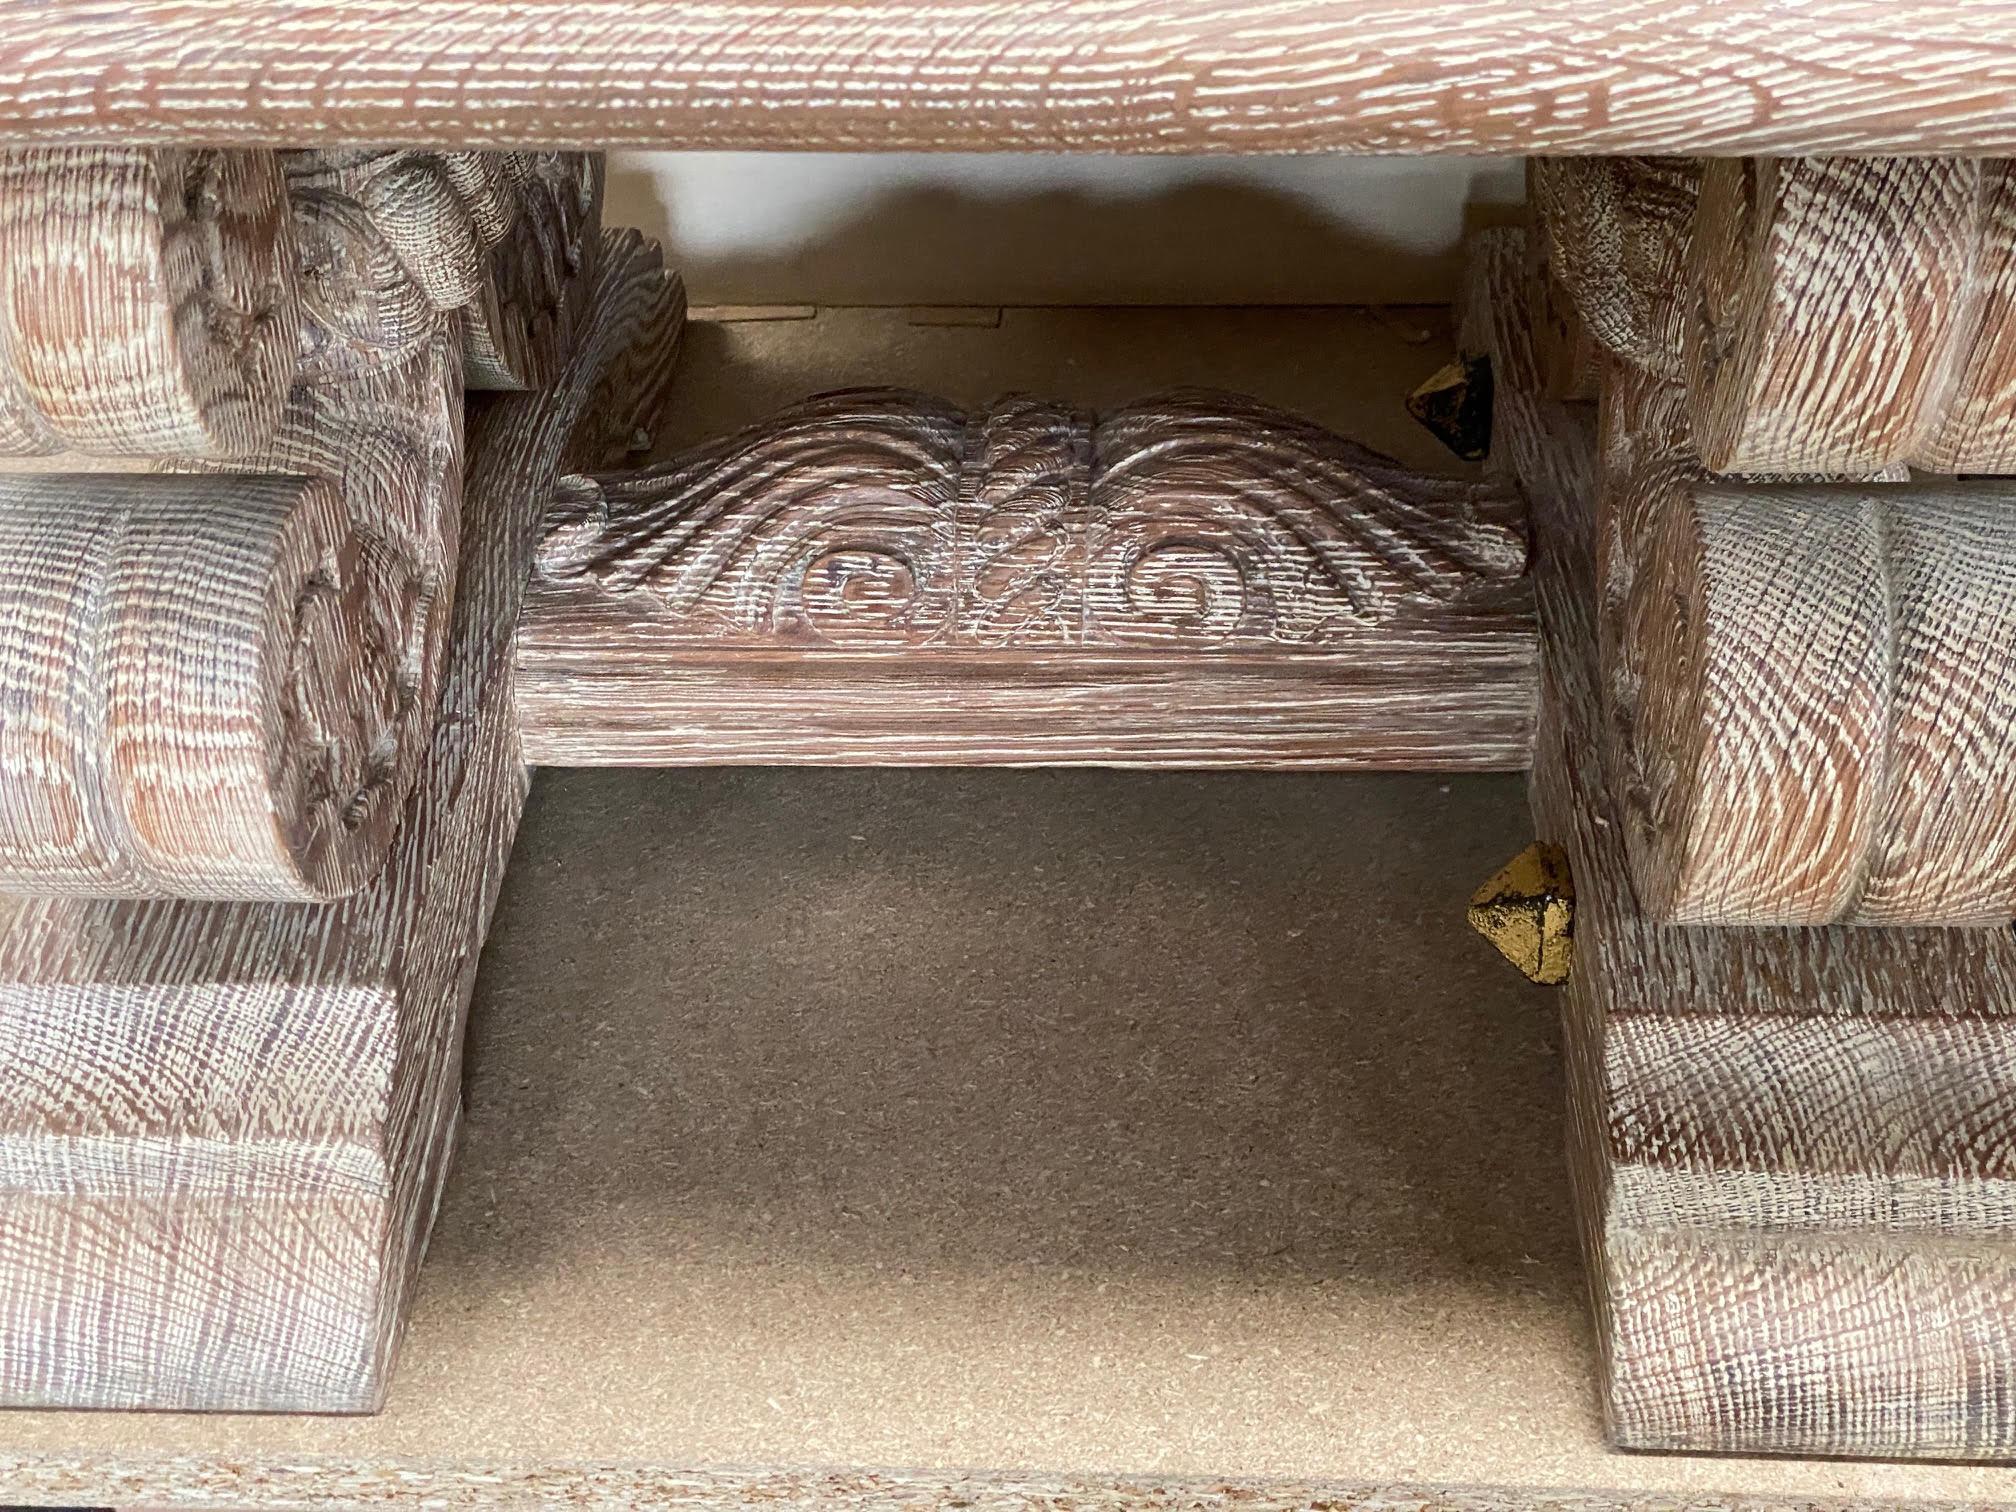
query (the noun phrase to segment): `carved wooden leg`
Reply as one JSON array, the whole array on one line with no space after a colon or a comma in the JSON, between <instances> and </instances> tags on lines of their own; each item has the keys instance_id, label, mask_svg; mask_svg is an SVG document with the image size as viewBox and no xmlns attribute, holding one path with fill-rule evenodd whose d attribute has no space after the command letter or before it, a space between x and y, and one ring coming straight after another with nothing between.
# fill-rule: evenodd
<instances>
[{"instance_id":1,"label":"carved wooden leg","mask_svg":"<svg viewBox=\"0 0 2016 1512\"><path fill-rule=\"evenodd\" d=\"M1745 867L1785 878L1810 778L1832 759L1851 783L1868 774L1854 756L1817 748L1798 718L1698 717L1683 730L1662 680L1696 678L1729 626L1712 561L1759 557L1756 537L1727 538L1728 508L1780 510L1788 491L1743 479L1711 480L1673 448L1704 415L1721 424L1715 385L1738 377L1713 364L1662 374L1632 361L1625 337L1610 336L1600 434L1596 407L1548 398L1529 344L1534 324L1520 233L1492 233L1478 248L1479 330L1497 359L1497 456L1529 494L1543 637L1543 708L1532 779L1536 826L1568 853L1575 886L1574 961L1564 1008L1574 1184L1604 1358L1609 1426L1618 1443L1639 1448L1872 1455L2016 1455L2016 1132L2016 940L2005 919L1987 928L1675 927L1652 916L1657 868L1631 864L1663 789L1642 767L1689 755L1693 779L1716 773L1713 743L1762 739L1799 769L1778 808L1709 783L1692 791L1701 822L1731 824L1720 843L1686 855L1701 878ZM1733 426L1733 437L1806 436L1815 450L1773 454L1774 466L1886 465L1933 430L1922 409L1805 429ZM1794 490L1818 534L1852 524L1880 483ZM1833 551L1801 573L1790 558L1775 563L1751 599L1801 603L1842 561ZM1744 664L1741 689L1756 697L1818 636L1816 618ZM1969 656L1987 658L1978 676L1955 676L1971 698L2008 677L2006 644L1950 647L1937 661L1956 674ZM1983 892L1950 855L1935 885L1913 893L1929 919ZM1881 494L1883 509L1938 523L1960 493L1923 487ZM1816 661L1815 711L1864 695L1844 664ZM1898 731L1900 684L1885 683L1876 720L1890 749L1928 740L1925 730ZM1918 860L1940 856L1923 821L1878 807ZM1979 715L1992 743L2006 739L2006 723L1976 709L1939 722L1951 734ZM1754 405L1768 361L1804 371L1767 343L1759 363L1744 357ZM1854 847L1828 863L1861 879L1887 875ZM1955 791L1920 775L1899 796L1924 806ZM1638 316L1612 332L1668 328L1642 289ZM1965 613L1964 568L1930 614ZM2006 801L2006 786L1972 790L1988 818ZM1856 368L1827 381L1893 392ZM1928 750L1981 756L1980 740L1963 738ZM1877 628L1844 621L1843 645ZM1921 551L1894 535L1872 549ZM1770 768L1747 757L1749 781Z\"/></svg>"},{"instance_id":2,"label":"carved wooden leg","mask_svg":"<svg viewBox=\"0 0 2016 1512\"><path fill-rule=\"evenodd\" d=\"M560 467L593 464L611 412L629 418L661 398L684 302L653 251L629 232L565 248L558 239L594 229L593 167L513 172L513 181L589 185L587 199L548 195L552 213L528 248L488 229L470 239L495 283L499 249L517 244L561 302L519 330L509 302L490 307L444 278L442 295L399 260L425 242L352 196L358 171L389 172L384 154L365 163L292 163L305 258L303 376L274 438L230 465L236 471L332 478L357 531L374 534L438 572L417 647L403 655L412 770L387 827L385 861L348 897L317 904L19 896L0 906L0 1402L49 1405L355 1411L377 1406L449 1148L456 1107L462 1011L525 789L506 655L543 502ZM559 365L542 388L484 400L470 432L465 488L458 397L462 368L529 381L541 362ZM490 334L464 354L460 297ZM160 484L199 495L228 479L172 479ZM612 367L624 374L620 391L591 397ZM435 195L438 164L411 177Z\"/></svg>"}]
</instances>

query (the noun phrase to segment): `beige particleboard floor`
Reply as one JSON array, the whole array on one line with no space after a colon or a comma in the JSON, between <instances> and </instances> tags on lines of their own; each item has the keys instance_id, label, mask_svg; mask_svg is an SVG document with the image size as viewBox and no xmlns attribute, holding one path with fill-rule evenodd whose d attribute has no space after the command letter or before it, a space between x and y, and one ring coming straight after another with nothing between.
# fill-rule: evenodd
<instances>
[{"instance_id":1,"label":"beige particleboard floor","mask_svg":"<svg viewBox=\"0 0 2016 1512\"><path fill-rule=\"evenodd\" d=\"M1521 780L1499 777L746 771L544 773L535 787L478 984L468 1056L466 1127L388 1411L376 1420L0 1414L0 1500L286 1502L402 1496L473 1505L516 1492L593 1506L632 1496L697 1508L743 1498L797 1507L800 1481L702 1474L713 1467L901 1467L1020 1474L1035 1487L1019 1505L1111 1506L1084 1478L1142 1475L1141 1503L1198 1477L1502 1486L1491 1507L1534 1505L1528 1487L1612 1488L1636 1508L1727 1497L2016 1500L2016 1470L1617 1456L1601 1445L1591 1346L1568 1223L1554 998L1514 977L1461 923L1467 890L1528 839ZM697 327L669 445L828 383L898 377L974 400L1016 385L1107 403L1166 382L1214 376L1315 412L1425 466L1439 459L1400 411L1400 393L1441 357L1435 312L1008 312L1000 325L913 326L896 312ZM994 1504L990 1480L944 1483L849 1482L854 1504Z\"/></svg>"}]
</instances>

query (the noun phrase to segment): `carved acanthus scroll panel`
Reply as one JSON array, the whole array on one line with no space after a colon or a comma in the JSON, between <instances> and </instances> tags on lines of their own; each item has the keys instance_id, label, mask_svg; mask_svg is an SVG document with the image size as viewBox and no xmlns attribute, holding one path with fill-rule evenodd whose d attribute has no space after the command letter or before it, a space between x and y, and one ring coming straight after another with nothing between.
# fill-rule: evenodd
<instances>
[{"instance_id":1,"label":"carved acanthus scroll panel","mask_svg":"<svg viewBox=\"0 0 2016 1512\"><path fill-rule=\"evenodd\" d=\"M766 424L637 474L567 480L556 497L520 649L519 692L529 759L551 762L729 760L1520 766L1533 694L1521 510L1512 495L1472 483L1423 477L1298 418L1233 396L1179 392L1096 418L1056 403L1014 396L975 416L919 394L865 390L820 396Z\"/></svg>"}]
</instances>

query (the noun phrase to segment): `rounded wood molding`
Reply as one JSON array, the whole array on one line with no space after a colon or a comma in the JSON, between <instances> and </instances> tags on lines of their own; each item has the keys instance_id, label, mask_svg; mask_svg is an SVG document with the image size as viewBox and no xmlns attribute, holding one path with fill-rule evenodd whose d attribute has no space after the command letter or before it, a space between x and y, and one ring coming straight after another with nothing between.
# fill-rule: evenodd
<instances>
[{"instance_id":1,"label":"rounded wood molding","mask_svg":"<svg viewBox=\"0 0 2016 1512\"><path fill-rule=\"evenodd\" d=\"M0 626L0 888L58 895L320 900L350 894L376 874L395 833L424 731L416 727L426 634L436 583L385 538L356 529L334 484L302 478L235 476L78 476L0 479L0 591L21 609Z\"/></svg>"},{"instance_id":2,"label":"rounded wood molding","mask_svg":"<svg viewBox=\"0 0 2016 1512\"><path fill-rule=\"evenodd\" d=\"M2006 925L2016 913L2016 492L2006 485L1950 484L1901 487L1694 484L1675 488L1651 529L1622 613L1636 696L1624 704L1624 801L1634 882L1646 911L1664 922L1686 924Z\"/></svg>"},{"instance_id":3,"label":"rounded wood molding","mask_svg":"<svg viewBox=\"0 0 2016 1512\"><path fill-rule=\"evenodd\" d=\"M293 228L283 174L270 151L51 148L0 152L0 455L40 455L63 451L92 455L232 459L258 450L278 424L295 370L300 321Z\"/></svg>"}]
</instances>

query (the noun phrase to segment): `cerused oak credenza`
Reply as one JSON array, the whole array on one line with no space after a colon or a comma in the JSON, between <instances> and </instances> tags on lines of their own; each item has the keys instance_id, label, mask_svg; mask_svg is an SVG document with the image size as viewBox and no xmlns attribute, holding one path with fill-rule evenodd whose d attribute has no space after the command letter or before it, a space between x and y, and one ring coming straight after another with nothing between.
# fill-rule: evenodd
<instances>
[{"instance_id":1,"label":"cerused oak credenza","mask_svg":"<svg viewBox=\"0 0 2016 1512\"><path fill-rule=\"evenodd\" d=\"M659 0L44 3L0 2L0 1312L0 1403L368 1413L380 1403L456 1125L462 1016L532 764L822 763L1529 770L1570 1076L1570 1155L1614 1441L1630 1448L2016 1458L2016 486L2016 168L2016 6L1946 0L1405 6L1353 3ZM835 391L655 464L616 470L667 400L685 299L653 247L601 219L601 146L733 148L1489 152L1530 157L1528 224L1475 236L1443 417L1467 413L1483 475L1425 476L1296 416L1214 390L1167 392L1095 414L1030 394L971 410L897 388Z\"/></svg>"}]
</instances>

